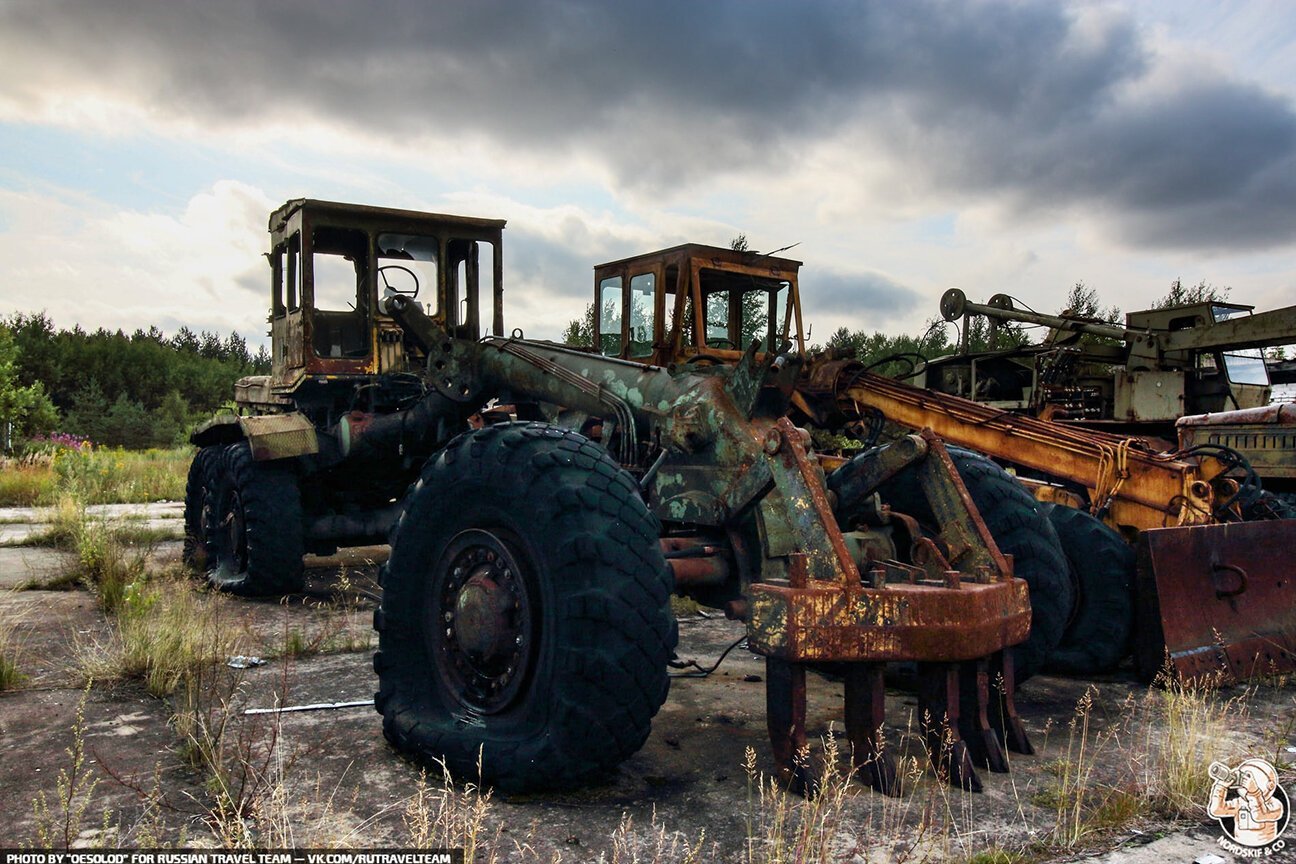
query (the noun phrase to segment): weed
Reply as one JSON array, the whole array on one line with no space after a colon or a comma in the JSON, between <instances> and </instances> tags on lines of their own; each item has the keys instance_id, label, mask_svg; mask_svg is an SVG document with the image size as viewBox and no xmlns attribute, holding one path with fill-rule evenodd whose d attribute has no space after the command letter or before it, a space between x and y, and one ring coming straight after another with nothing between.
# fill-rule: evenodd
<instances>
[{"instance_id":1,"label":"weed","mask_svg":"<svg viewBox=\"0 0 1296 864\"><path fill-rule=\"evenodd\" d=\"M56 783L56 809L52 810L43 791L33 801L36 843L43 849L68 848L78 836L98 781L91 776L87 765L84 741L85 709L92 683L86 685L78 704L73 727L73 742L65 751L69 762L60 770ZM105 810L104 817L105 828L111 815Z\"/></svg>"},{"instance_id":2,"label":"weed","mask_svg":"<svg viewBox=\"0 0 1296 864\"><path fill-rule=\"evenodd\" d=\"M240 651L241 634L230 623L230 601L225 595L194 591L183 572L177 569L139 577L122 587L120 600L116 606L111 641L81 646L81 666L86 676L97 679L128 677L141 680L150 694L159 697L169 696L188 678Z\"/></svg>"},{"instance_id":3,"label":"weed","mask_svg":"<svg viewBox=\"0 0 1296 864\"><path fill-rule=\"evenodd\" d=\"M1057 783L1052 795L1056 820L1053 835L1054 842L1063 848L1072 848L1088 833L1094 829L1089 818L1096 789L1093 778L1098 752L1110 739L1109 735L1101 734L1091 737L1090 721L1097 689L1092 685L1085 690L1068 724L1069 731L1065 755L1056 763Z\"/></svg>"},{"instance_id":4,"label":"weed","mask_svg":"<svg viewBox=\"0 0 1296 864\"><path fill-rule=\"evenodd\" d=\"M225 848L250 848L258 844L259 827L271 828L282 821L274 818L281 808L284 765L280 749L281 727L279 715L270 714L247 719L242 712L245 702L242 675L225 667L215 665L196 668L183 675L176 696L176 710L172 721L182 740L181 754L192 766L205 772L210 800L206 821Z\"/></svg>"},{"instance_id":5,"label":"weed","mask_svg":"<svg viewBox=\"0 0 1296 864\"><path fill-rule=\"evenodd\" d=\"M1219 680L1183 681L1167 668L1142 699L1141 710L1144 732L1130 761L1141 769L1137 780L1152 808L1164 816L1177 817L1198 812L1211 784L1207 774L1208 765L1214 758L1226 761L1240 755L1240 746L1231 734L1233 730L1245 727L1247 691L1240 696L1226 699L1220 697Z\"/></svg>"},{"instance_id":6,"label":"weed","mask_svg":"<svg viewBox=\"0 0 1296 864\"><path fill-rule=\"evenodd\" d=\"M843 823L843 810L853 784L852 773L838 767L840 753L835 736L829 735L823 746L823 765L819 771L811 770L809 754L806 750L796 756L800 768L814 778L815 795L804 799L789 792L774 778L757 774L755 752L749 747L743 764L747 777L749 811L755 811L756 823L748 816L747 861L765 864L788 862L823 862L836 860L835 842Z\"/></svg>"},{"instance_id":7,"label":"weed","mask_svg":"<svg viewBox=\"0 0 1296 864\"><path fill-rule=\"evenodd\" d=\"M71 568L46 576L29 578L17 584L14 590L21 591L70 591L82 587L82 581L76 569Z\"/></svg>"},{"instance_id":8,"label":"weed","mask_svg":"<svg viewBox=\"0 0 1296 864\"><path fill-rule=\"evenodd\" d=\"M22 672L20 666L22 647L18 634L18 629L22 623L22 615L12 611L13 607L11 603L1 603L0 608L0 691L10 690L18 686L26 680L28 676Z\"/></svg>"},{"instance_id":9,"label":"weed","mask_svg":"<svg viewBox=\"0 0 1296 864\"><path fill-rule=\"evenodd\" d=\"M291 657L297 657L311 652L313 647L307 640L299 627L294 626L286 629L281 655Z\"/></svg>"},{"instance_id":10,"label":"weed","mask_svg":"<svg viewBox=\"0 0 1296 864\"><path fill-rule=\"evenodd\" d=\"M124 602L117 621L123 649L122 671L142 677L149 692L157 696L170 695L183 680L239 651L239 635L229 624L229 600L223 595L194 592L182 573L170 573L149 582L133 582L125 589Z\"/></svg>"},{"instance_id":11,"label":"weed","mask_svg":"<svg viewBox=\"0 0 1296 864\"><path fill-rule=\"evenodd\" d=\"M640 837L635 832L634 819L627 813L623 813L618 824L611 837L611 854L606 864L637 864L641 862L678 862L682 864L698 864L706 848L705 828L694 842L680 832L668 830L658 819L655 805L651 812L649 829L646 837Z\"/></svg>"},{"instance_id":12,"label":"weed","mask_svg":"<svg viewBox=\"0 0 1296 864\"><path fill-rule=\"evenodd\" d=\"M73 569L57 577L24 583L23 588L60 588L79 581L94 593L105 612L113 613L121 603L127 586L144 578L148 558L158 537L167 535L154 529L118 525L89 515L81 500L66 495L51 512L49 528L22 541L21 545L43 545L70 551L76 556L76 565Z\"/></svg>"},{"instance_id":13,"label":"weed","mask_svg":"<svg viewBox=\"0 0 1296 864\"><path fill-rule=\"evenodd\" d=\"M439 783L429 783L426 771L421 772L414 791L406 803L402 819L408 834L408 845L415 848L464 848L464 861L477 861L479 851L488 864L497 861L498 835L488 838L486 823L491 804L492 792L478 784L467 783L460 791L447 768L443 767Z\"/></svg>"},{"instance_id":14,"label":"weed","mask_svg":"<svg viewBox=\"0 0 1296 864\"><path fill-rule=\"evenodd\" d=\"M84 503L71 495L62 495L51 509L44 512L49 525L44 530L32 533L25 538L8 544L15 546L42 546L75 552L87 519Z\"/></svg>"},{"instance_id":15,"label":"weed","mask_svg":"<svg viewBox=\"0 0 1296 864\"><path fill-rule=\"evenodd\" d=\"M966 864L1022 864L1030 859L1025 853L995 848L978 852L966 859Z\"/></svg>"}]
</instances>

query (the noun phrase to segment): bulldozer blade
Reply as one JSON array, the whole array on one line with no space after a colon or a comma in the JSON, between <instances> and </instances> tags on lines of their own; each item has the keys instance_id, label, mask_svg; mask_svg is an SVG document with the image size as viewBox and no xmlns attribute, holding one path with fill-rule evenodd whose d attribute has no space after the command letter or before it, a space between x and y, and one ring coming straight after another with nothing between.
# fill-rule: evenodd
<instances>
[{"instance_id":1,"label":"bulldozer blade","mask_svg":"<svg viewBox=\"0 0 1296 864\"><path fill-rule=\"evenodd\" d=\"M1296 671L1296 574L1291 555L1296 545L1296 520L1269 520L1252 522L1156 529L1141 532L1138 550L1138 588L1134 653L1140 676L1150 681L1168 663L1181 679L1236 681L1266 674Z\"/></svg>"}]
</instances>

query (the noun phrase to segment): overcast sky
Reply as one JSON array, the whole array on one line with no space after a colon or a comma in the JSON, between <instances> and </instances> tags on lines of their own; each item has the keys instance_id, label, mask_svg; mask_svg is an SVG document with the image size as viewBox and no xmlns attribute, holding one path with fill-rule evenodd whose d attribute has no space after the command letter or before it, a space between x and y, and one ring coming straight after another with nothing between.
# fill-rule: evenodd
<instances>
[{"instance_id":1,"label":"overcast sky","mask_svg":"<svg viewBox=\"0 0 1296 864\"><path fill-rule=\"evenodd\" d=\"M505 219L506 326L551 339L590 301L593 264L686 241L724 244L741 231L758 251L793 245L815 342L838 326L912 332L935 314L942 290L958 285L975 301L1005 290L1037 309L1055 311L1077 280L1127 311L1151 304L1176 279L1232 287L1231 299L1267 309L1296 302L1296 3L1163 0L1118 3L798 2L663 0L656 2L322 2L318 0L0 0L0 314L46 310L58 326L234 330L262 342L268 294L266 215L289 197L314 197Z\"/></svg>"}]
</instances>

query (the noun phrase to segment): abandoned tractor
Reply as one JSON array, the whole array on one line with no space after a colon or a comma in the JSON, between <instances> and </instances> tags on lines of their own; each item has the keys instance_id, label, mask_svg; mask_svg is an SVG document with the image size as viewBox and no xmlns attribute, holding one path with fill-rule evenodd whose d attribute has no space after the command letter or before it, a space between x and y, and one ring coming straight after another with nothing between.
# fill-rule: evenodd
<instances>
[{"instance_id":1,"label":"abandoned tractor","mask_svg":"<svg viewBox=\"0 0 1296 864\"><path fill-rule=\"evenodd\" d=\"M272 374L238 383L236 408L198 428L186 497L186 559L218 588L245 595L291 593L303 585L302 554L389 540L378 611L377 702L387 739L403 752L450 767L509 789L576 783L611 768L640 747L666 694L677 633L668 598L679 591L746 623L748 648L766 657L769 732L779 770L803 783L795 754L805 746L806 669L828 663L845 677L845 724L860 774L880 791L897 792L896 768L881 739L884 664L915 662L934 767L958 786L980 788L973 762L1006 771L1005 749L1031 750L1012 704L1016 665L1035 666L1059 624L1033 627L1028 586L992 536L1037 513L1034 500L987 462L961 475L941 441L928 432L907 435L848 460L817 454L808 433L788 419L805 363L795 261L704 247L683 247L656 255L647 270L615 262L598 269L598 351L503 335L502 222L296 199L270 217ZM1070 590L1064 571L1035 574L1048 592ZM1016 496L984 516L975 502L986 496Z\"/></svg>"}]
</instances>

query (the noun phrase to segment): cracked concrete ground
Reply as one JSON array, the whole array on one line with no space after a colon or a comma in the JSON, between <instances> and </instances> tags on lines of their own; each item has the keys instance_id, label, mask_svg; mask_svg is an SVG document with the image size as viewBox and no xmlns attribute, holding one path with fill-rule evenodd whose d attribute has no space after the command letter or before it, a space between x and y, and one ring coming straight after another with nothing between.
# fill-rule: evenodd
<instances>
[{"instance_id":1,"label":"cracked concrete ground","mask_svg":"<svg viewBox=\"0 0 1296 864\"><path fill-rule=\"evenodd\" d=\"M0 547L0 617L15 622L24 684L0 696L0 847L36 845L41 800L58 817L58 777L69 770L79 727L91 795L78 825L54 819L55 843L103 844L150 837L165 844L215 845L210 775L192 766L173 721L175 702L150 696L136 680L102 680L85 689L83 657L113 635L113 627L86 590L2 590L63 573L76 563L53 549ZM243 716L245 708L369 701L375 688L369 625L382 546L308 560L308 591L282 600L232 601L227 626L238 632L241 652L266 659L265 664L238 671L222 665L203 678L209 705L225 701L229 741L244 741L257 766L275 779L276 809L296 845L402 846L411 842L410 803L420 781L420 768L404 760L383 741L380 719L369 706ZM757 861L778 832L744 766L751 750L759 773L773 770L765 731L763 658L738 649L709 677L677 677L646 745L600 783L558 794L492 797L484 809L479 860L569 861L682 859L682 843L703 850L700 860ZM1129 747L1160 731L1135 717L1155 697L1125 673L1090 681L1040 676L1023 685L1018 704L1038 754L1014 757L1009 775L980 773L987 789L977 796L948 789L924 772L898 800L853 787L833 805L829 861L969 860L987 849L1017 850L1049 837L1058 821L1059 765L1075 747L1068 724L1087 689L1095 702L1088 719L1095 748L1107 730L1093 767L1093 788L1116 787L1130 777ZM1184 861L1222 852L1204 809L1176 823L1141 816L1105 834L1083 837L1073 849L1037 846L1031 860ZM1220 699L1246 696L1245 721L1229 735L1228 748L1292 760L1296 691L1291 684L1225 692ZM689 614L681 619L679 656L708 666L743 633L740 624ZM812 741L842 733L840 682L810 674L808 721ZM887 714L889 739L917 756L913 695L891 690ZM156 562L175 562L180 544L163 542L152 551ZM272 743L274 758L258 761Z\"/></svg>"}]
</instances>

